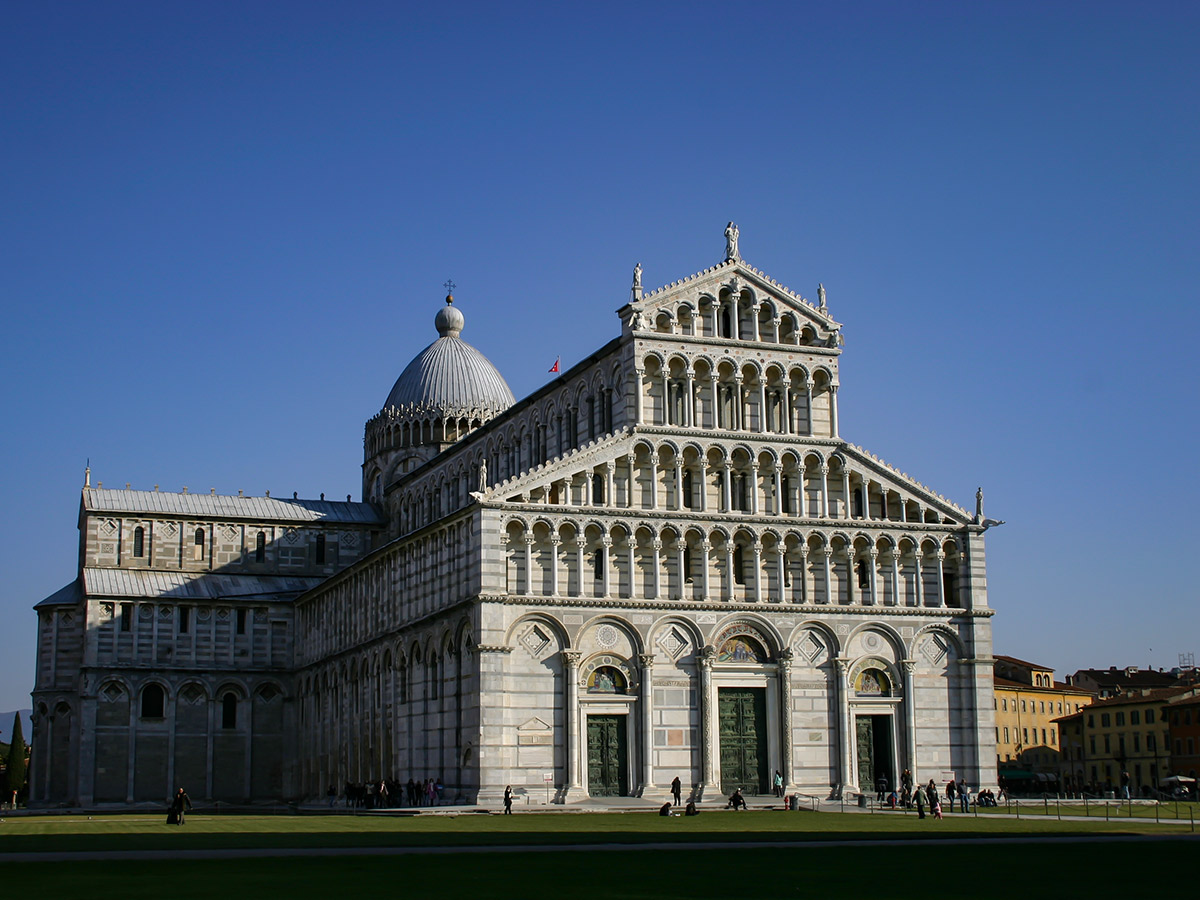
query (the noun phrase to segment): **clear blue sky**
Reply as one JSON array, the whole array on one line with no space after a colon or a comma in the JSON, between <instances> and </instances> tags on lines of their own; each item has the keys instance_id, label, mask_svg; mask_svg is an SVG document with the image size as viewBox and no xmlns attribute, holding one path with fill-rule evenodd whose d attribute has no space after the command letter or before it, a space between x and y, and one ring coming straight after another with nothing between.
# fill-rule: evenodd
<instances>
[{"instance_id":1,"label":"clear blue sky","mask_svg":"<svg viewBox=\"0 0 1200 900\"><path fill-rule=\"evenodd\" d=\"M464 337L492 359L520 397L544 382L556 355L569 366L616 334L634 262L642 261L648 289L720 261L726 220L739 223L743 257L810 298L821 280L846 337L840 398L843 434L967 507L982 484L989 514L1009 521L988 537L996 649L1057 667L1176 663L1178 652L1199 650L1193 558L1197 533L1198 131L1200 3L1042 3L675 4L125 3L6 3L0 10L0 253L3 539L0 543L0 710L26 706L33 675L34 603L73 579L77 564L77 513L85 459L106 486L358 496L362 429L407 361L436 336L431 323L449 276L467 321Z\"/></svg>"}]
</instances>

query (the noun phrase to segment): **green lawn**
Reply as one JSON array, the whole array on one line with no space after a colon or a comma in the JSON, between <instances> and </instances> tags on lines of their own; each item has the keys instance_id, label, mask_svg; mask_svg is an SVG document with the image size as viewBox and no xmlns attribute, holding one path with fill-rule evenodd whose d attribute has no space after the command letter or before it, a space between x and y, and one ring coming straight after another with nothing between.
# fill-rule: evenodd
<instances>
[{"instance_id":1,"label":"green lawn","mask_svg":"<svg viewBox=\"0 0 1200 900\"><path fill-rule=\"evenodd\" d=\"M650 813L547 814L431 816L404 818L361 816L191 816L183 828L164 825L161 816L132 815L11 818L0 824L0 852L63 850L337 847L595 844L679 841L680 850L525 852L520 847L482 854L274 859L5 863L4 886L12 894L72 898L198 898L230 893L304 900L349 891L386 892L409 897L562 898L578 893L634 898L818 897L855 899L880 893L892 898L976 897L1013 899L1012 872L1020 870L1020 897L1131 896L1144 890L1146 872L1154 872L1155 890L1184 890L1191 878L1177 861L1195 852L1188 825L1157 825L1142 820L1074 823L1043 817L1019 821L971 816L919 821L914 816L758 811L739 813L712 811L695 818L663 818ZM861 847L687 849L690 841L799 841L829 839L1004 836L1028 839L1024 844ZM1130 834L1179 835L1173 840L1125 845L1041 842L1043 835Z\"/></svg>"}]
</instances>

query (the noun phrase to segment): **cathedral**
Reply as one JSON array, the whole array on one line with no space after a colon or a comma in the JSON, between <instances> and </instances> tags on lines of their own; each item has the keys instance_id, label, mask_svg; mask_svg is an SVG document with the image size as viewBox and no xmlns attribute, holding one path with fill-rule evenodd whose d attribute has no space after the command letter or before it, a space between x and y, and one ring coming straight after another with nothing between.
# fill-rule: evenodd
<instances>
[{"instance_id":1,"label":"cathedral","mask_svg":"<svg viewBox=\"0 0 1200 900\"><path fill-rule=\"evenodd\" d=\"M159 802L183 785L195 799L242 803L320 799L332 783L436 778L450 801L486 804L511 785L522 803L565 802L604 796L664 797L676 776L703 802L731 792L768 793L778 772L787 793L848 797L910 772L917 782L963 778L976 787L996 783L991 645L981 493L973 514L842 437L838 398L841 333L821 287L812 303L743 261L731 222L721 263L647 293L639 263L614 338L519 402L486 356L462 339L466 319L449 295L433 321L439 336L407 365L365 430L362 501L138 491L84 483L79 517L80 557L76 580L35 606L39 620L30 805L99 806Z\"/></svg>"}]
</instances>

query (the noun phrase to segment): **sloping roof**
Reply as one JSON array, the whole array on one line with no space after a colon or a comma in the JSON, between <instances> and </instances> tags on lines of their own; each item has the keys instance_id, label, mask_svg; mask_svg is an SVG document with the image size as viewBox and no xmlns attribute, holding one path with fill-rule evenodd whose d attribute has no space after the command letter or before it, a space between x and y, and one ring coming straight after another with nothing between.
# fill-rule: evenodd
<instances>
[{"instance_id":1,"label":"sloping roof","mask_svg":"<svg viewBox=\"0 0 1200 900\"><path fill-rule=\"evenodd\" d=\"M75 605L80 601L81 597L79 580L77 579L47 597L35 605L34 609L52 606L65 605Z\"/></svg>"},{"instance_id":2,"label":"sloping roof","mask_svg":"<svg viewBox=\"0 0 1200 900\"><path fill-rule=\"evenodd\" d=\"M144 569L85 568L83 574L84 589L89 597L206 599L239 598L269 595L277 599L284 599L291 595L297 595L320 584L325 578L315 577L176 572Z\"/></svg>"},{"instance_id":3,"label":"sloping roof","mask_svg":"<svg viewBox=\"0 0 1200 900\"><path fill-rule=\"evenodd\" d=\"M1053 686L1037 686L997 676L993 676L994 686L1000 688L1018 690L1024 692L1040 692L1069 694L1093 697L1093 693L1080 688L1073 687L1062 682L1055 682Z\"/></svg>"},{"instance_id":4,"label":"sloping roof","mask_svg":"<svg viewBox=\"0 0 1200 900\"><path fill-rule=\"evenodd\" d=\"M993 658L997 661L1002 661L1028 668L1053 672L1053 667L1043 665L1034 663L1011 656L999 654L995 654Z\"/></svg>"},{"instance_id":5,"label":"sloping roof","mask_svg":"<svg viewBox=\"0 0 1200 900\"><path fill-rule=\"evenodd\" d=\"M382 525L383 521L374 507L366 503L263 497L181 493L116 489L83 488L83 507L90 511L120 513L163 514L225 519L249 519L257 521L323 522L351 524Z\"/></svg>"}]
</instances>

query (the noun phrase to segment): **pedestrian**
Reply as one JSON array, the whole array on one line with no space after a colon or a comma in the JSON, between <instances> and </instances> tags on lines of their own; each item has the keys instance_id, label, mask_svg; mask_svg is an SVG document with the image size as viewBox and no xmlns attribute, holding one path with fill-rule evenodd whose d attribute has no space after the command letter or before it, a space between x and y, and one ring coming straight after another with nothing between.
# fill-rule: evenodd
<instances>
[{"instance_id":1,"label":"pedestrian","mask_svg":"<svg viewBox=\"0 0 1200 900\"><path fill-rule=\"evenodd\" d=\"M960 802L960 808L961 812L966 813L970 812L970 789L964 779L959 781L958 790L958 794Z\"/></svg>"},{"instance_id":2,"label":"pedestrian","mask_svg":"<svg viewBox=\"0 0 1200 900\"><path fill-rule=\"evenodd\" d=\"M924 801L924 791L919 789L914 793L914 798L918 815L918 818L923 820L925 818Z\"/></svg>"},{"instance_id":3,"label":"pedestrian","mask_svg":"<svg viewBox=\"0 0 1200 900\"><path fill-rule=\"evenodd\" d=\"M956 782L952 779L947 783L946 790L946 795L949 805L949 811L953 812L954 805L956 794Z\"/></svg>"},{"instance_id":4,"label":"pedestrian","mask_svg":"<svg viewBox=\"0 0 1200 900\"><path fill-rule=\"evenodd\" d=\"M505 815L512 815L512 807L513 793L511 785L505 787L503 798L504 812Z\"/></svg>"},{"instance_id":5,"label":"pedestrian","mask_svg":"<svg viewBox=\"0 0 1200 900\"><path fill-rule=\"evenodd\" d=\"M734 791L730 796L727 808L731 808L735 811L747 808L745 799L742 795L740 787L734 789Z\"/></svg>"},{"instance_id":6,"label":"pedestrian","mask_svg":"<svg viewBox=\"0 0 1200 900\"><path fill-rule=\"evenodd\" d=\"M184 788L180 787L172 801L171 810L175 818L175 824L179 825L183 825L185 820L185 810L189 812L192 808L192 804Z\"/></svg>"},{"instance_id":7,"label":"pedestrian","mask_svg":"<svg viewBox=\"0 0 1200 900\"><path fill-rule=\"evenodd\" d=\"M776 769L773 778L774 793L777 798L782 798L783 796L784 787L783 778L780 771Z\"/></svg>"},{"instance_id":8,"label":"pedestrian","mask_svg":"<svg viewBox=\"0 0 1200 900\"><path fill-rule=\"evenodd\" d=\"M931 811L934 818L939 820L943 819L942 808L940 801L940 799L935 795L931 805Z\"/></svg>"},{"instance_id":9,"label":"pedestrian","mask_svg":"<svg viewBox=\"0 0 1200 900\"><path fill-rule=\"evenodd\" d=\"M681 805L681 795L682 787L680 778L676 776L671 783L671 792L674 805Z\"/></svg>"},{"instance_id":10,"label":"pedestrian","mask_svg":"<svg viewBox=\"0 0 1200 900\"><path fill-rule=\"evenodd\" d=\"M877 798L877 803L882 804L885 800L885 796L888 790L889 781L888 781L887 777L881 774L876 782Z\"/></svg>"}]
</instances>

